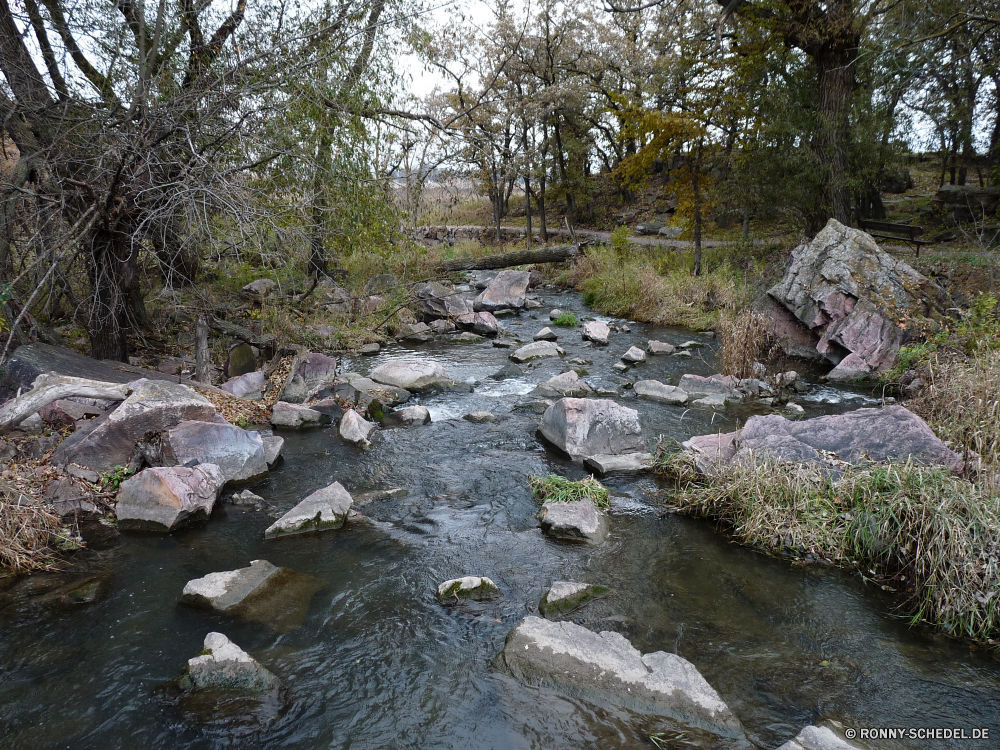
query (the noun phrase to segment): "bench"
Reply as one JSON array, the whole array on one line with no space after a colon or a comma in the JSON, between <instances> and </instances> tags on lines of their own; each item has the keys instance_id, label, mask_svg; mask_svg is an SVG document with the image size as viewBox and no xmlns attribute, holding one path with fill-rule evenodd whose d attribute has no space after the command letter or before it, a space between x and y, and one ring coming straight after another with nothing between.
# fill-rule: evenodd
<instances>
[{"instance_id":1,"label":"bench","mask_svg":"<svg viewBox=\"0 0 1000 750\"><path fill-rule=\"evenodd\" d=\"M916 247L916 255L918 258L921 245L932 244L928 241L917 238L923 234L923 227L907 224L902 224L865 220L861 220L860 228L876 238L892 240L903 240Z\"/></svg>"}]
</instances>

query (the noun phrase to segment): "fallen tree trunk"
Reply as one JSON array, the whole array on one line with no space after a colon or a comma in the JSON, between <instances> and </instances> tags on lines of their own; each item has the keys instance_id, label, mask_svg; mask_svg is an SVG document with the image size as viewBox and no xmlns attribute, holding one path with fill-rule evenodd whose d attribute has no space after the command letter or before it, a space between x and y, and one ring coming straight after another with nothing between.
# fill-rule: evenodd
<instances>
[{"instance_id":1,"label":"fallen tree trunk","mask_svg":"<svg viewBox=\"0 0 1000 750\"><path fill-rule=\"evenodd\" d=\"M128 384L113 383L59 375L49 373L38 376L34 381L32 390L19 396L0 408L0 434L16 427L23 420L56 400L72 397L81 397L123 401L131 394L132 390Z\"/></svg>"},{"instance_id":2,"label":"fallen tree trunk","mask_svg":"<svg viewBox=\"0 0 1000 750\"><path fill-rule=\"evenodd\" d=\"M277 341L274 334L258 335L247 329L234 323L226 321L214 316L210 316L209 321L211 327L220 333L235 339L239 340L263 350L273 350L276 346Z\"/></svg>"},{"instance_id":3,"label":"fallen tree trunk","mask_svg":"<svg viewBox=\"0 0 1000 750\"><path fill-rule=\"evenodd\" d=\"M434 267L436 271L442 272L499 269L522 265L532 264L561 262L582 255L583 251L582 245L578 244L566 245L529 250L518 251L476 258L460 258L443 262Z\"/></svg>"}]
</instances>

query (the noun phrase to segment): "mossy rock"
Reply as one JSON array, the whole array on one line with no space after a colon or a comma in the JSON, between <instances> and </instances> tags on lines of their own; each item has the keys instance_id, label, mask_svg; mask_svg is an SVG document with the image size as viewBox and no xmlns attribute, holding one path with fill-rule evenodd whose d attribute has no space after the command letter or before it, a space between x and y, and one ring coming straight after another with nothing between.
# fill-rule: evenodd
<instances>
[{"instance_id":1,"label":"mossy rock","mask_svg":"<svg viewBox=\"0 0 1000 750\"><path fill-rule=\"evenodd\" d=\"M606 586L564 581L555 581L543 597L538 606L539 612L549 620L577 609L592 600L603 597L610 591Z\"/></svg>"},{"instance_id":2,"label":"mossy rock","mask_svg":"<svg viewBox=\"0 0 1000 750\"><path fill-rule=\"evenodd\" d=\"M455 604L462 600L486 601L491 600L501 595L500 590L492 580L486 577L466 576L462 578L446 581L440 584L437 589L437 597L442 604Z\"/></svg>"}]
</instances>

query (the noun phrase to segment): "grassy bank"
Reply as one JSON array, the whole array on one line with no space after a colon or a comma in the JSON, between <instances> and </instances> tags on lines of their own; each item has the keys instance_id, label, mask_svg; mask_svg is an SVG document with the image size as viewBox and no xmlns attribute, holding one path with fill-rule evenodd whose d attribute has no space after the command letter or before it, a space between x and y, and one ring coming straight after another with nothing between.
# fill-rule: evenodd
<instances>
[{"instance_id":1,"label":"grassy bank","mask_svg":"<svg viewBox=\"0 0 1000 750\"><path fill-rule=\"evenodd\" d=\"M984 487L940 469L901 464L848 469L836 483L809 466L772 464L733 466L709 482L694 480L688 457L676 453L659 464L662 471L680 479L677 491L668 496L668 503L681 512L713 519L724 525L738 541L770 553L796 558L817 559L858 570L899 596L899 611L916 624L929 624L950 635L996 645L1000 633L1000 499Z\"/></svg>"}]
</instances>

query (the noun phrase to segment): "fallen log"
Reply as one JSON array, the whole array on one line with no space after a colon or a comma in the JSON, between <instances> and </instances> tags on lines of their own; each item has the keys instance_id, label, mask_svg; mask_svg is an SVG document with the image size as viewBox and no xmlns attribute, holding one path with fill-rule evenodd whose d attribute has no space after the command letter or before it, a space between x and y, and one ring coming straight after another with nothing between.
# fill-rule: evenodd
<instances>
[{"instance_id":1,"label":"fallen log","mask_svg":"<svg viewBox=\"0 0 1000 750\"><path fill-rule=\"evenodd\" d=\"M548 247L532 250L525 250L475 258L460 258L442 262L435 267L436 272L443 272L498 269L521 265L560 262L583 255L583 246L579 244L571 244L552 247Z\"/></svg>"},{"instance_id":2,"label":"fallen log","mask_svg":"<svg viewBox=\"0 0 1000 750\"><path fill-rule=\"evenodd\" d=\"M263 350L273 350L276 346L277 340L273 334L258 335L246 328L210 315L209 322L212 328L226 336L239 340Z\"/></svg>"},{"instance_id":3,"label":"fallen log","mask_svg":"<svg viewBox=\"0 0 1000 750\"><path fill-rule=\"evenodd\" d=\"M48 373L39 376L35 379L32 390L19 396L0 408L0 433L6 432L20 424L24 419L57 400L72 397L81 397L123 401L133 392L128 384L113 383Z\"/></svg>"}]
</instances>

